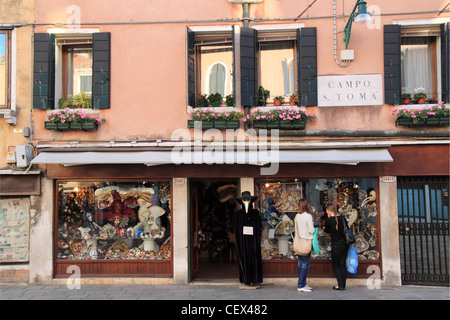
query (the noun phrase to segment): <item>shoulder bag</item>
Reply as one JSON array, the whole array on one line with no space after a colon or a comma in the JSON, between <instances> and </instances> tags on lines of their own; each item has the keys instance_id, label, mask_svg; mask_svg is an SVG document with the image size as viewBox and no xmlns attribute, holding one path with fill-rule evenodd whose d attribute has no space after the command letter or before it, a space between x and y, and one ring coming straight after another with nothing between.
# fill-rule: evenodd
<instances>
[{"instance_id":1,"label":"shoulder bag","mask_svg":"<svg viewBox=\"0 0 450 320\"><path fill-rule=\"evenodd\" d=\"M356 242L355 238L351 230L348 228L347 223L345 217L341 216L344 219L343 224L344 228L343 233L343 235L348 246Z\"/></svg>"}]
</instances>

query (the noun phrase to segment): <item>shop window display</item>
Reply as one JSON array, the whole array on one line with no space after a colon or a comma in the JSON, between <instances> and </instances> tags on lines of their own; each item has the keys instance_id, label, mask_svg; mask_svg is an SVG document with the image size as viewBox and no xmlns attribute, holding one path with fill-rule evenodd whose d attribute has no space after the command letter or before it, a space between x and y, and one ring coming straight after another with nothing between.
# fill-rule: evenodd
<instances>
[{"instance_id":1,"label":"shop window display","mask_svg":"<svg viewBox=\"0 0 450 320\"><path fill-rule=\"evenodd\" d=\"M338 212L345 217L356 238L356 242L353 246L358 247L359 260L379 260L378 221L376 180L371 178L359 179L309 179L305 180L297 179L278 181L273 181L260 180L255 183L258 197L258 207L261 213L263 233L261 246L263 259L267 260L282 259L287 260L296 258L293 253L294 219L297 212L297 201L305 197L311 205L313 219L318 231L317 235L320 249L319 255L312 254L312 259L331 260L331 245L330 236L325 233L322 228L326 216L325 211L327 204L337 204Z\"/></svg>"},{"instance_id":2,"label":"shop window display","mask_svg":"<svg viewBox=\"0 0 450 320\"><path fill-rule=\"evenodd\" d=\"M57 242L57 259L62 260L153 260L164 260L171 259L171 225L170 182L58 182L58 219Z\"/></svg>"}]
</instances>

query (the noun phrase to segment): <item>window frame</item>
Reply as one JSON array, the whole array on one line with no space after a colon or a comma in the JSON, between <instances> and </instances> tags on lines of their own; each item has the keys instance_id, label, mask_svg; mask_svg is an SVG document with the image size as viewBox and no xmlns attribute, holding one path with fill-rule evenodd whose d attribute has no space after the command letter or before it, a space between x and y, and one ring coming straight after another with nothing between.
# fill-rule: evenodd
<instances>
[{"instance_id":1,"label":"window frame","mask_svg":"<svg viewBox=\"0 0 450 320\"><path fill-rule=\"evenodd\" d=\"M257 83L258 89L262 84L262 79L263 75L262 68L262 60L261 43L274 42L283 42L292 41L293 43L292 53L293 71L293 79L290 78L290 73L289 62L287 65L289 88L292 80L294 81L293 85L294 93L298 95L298 85L299 81L298 66L298 59L296 58L298 55L298 42L296 30L280 31L276 32L276 35L273 35L273 31L271 30L266 32L262 31L258 31L257 36L257 70L258 78ZM278 96L285 96L287 99L281 105L289 105L289 94L279 94L278 92L274 92L268 88L264 87L265 89L269 89L271 91L271 95L268 99L267 107L273 105L273 97ZM284 83L283 84L283 92L285 90ZM271 33L270 37L266 36Z\"/></svg>"},{"instance_id":2,"label":"window frame","mask_svg":"<svg viewBox=\"0 0 450 320\"><path fill-rule=\"evenodd\" d=\"M435 95L438 101L442 101L442 85L441 54L442 36L439 24L431 26L426 26L415 27L403 26L401 28L400 40L401 40L400 46L401 54L402 56L402 38L414 38L431 37L432 39L430 44L431 48L431 81L432 93L427 93L426 91L427 96L431 95ZM401 82L401 89L402 93L409 93L414 96L414 92L403 92L403 82L404 80L402 76L404 71L402 62L403 58L401 57L401 62L400 66L401 70L400 76Z\"/></svg>"},{"instance_id":3,"label":"window frame","mask_svg":"<svg viewBox=\"0 0 450 320\"><path fill-rule=\"evenodd\" d=\"M56 35L55 51L56 53L55 65L55 107L60 99L68 99L69 95L70 95L68 85L69 80L68 61L70 55L67 50L72 47L80 48L83 47L90 47L93 51L93 34L87 34L70 35L60 34ZM74 88L72 88L72 96L74 92ZM90 67L93 73L93 66ZM92 95L92 87L91 89L91 97ZM74 86L73 82L71 86Z\"/></svg>"},{"instance_id":4,"label":"window frame","mask_svg":"<svg viewBox=\"0 0 450 320\"><path fill-rule=\"evenodd\" d=\"M232 50L232 59L231 82L232 86L231 91L233 95L234 105L226 108L234 108L237 104L236 95L237 87L236 80L238 71L236 67L236 54L237 50L236 41L236 26L232 25L227 26L191 26L187 27L187 59L188 81L187 100L188 110L199 108L197 101L198 101L199 94L205 94L201 91L202 83L201 74L200 55L199 50L196 49L202 45L206 45L212 41L214 42L223 40L224 44L231 42ZM205 82L205 88L209 86L209 79L203 79ZM227 69L226 78L226 86L228 81L228 71ZM209 72L207 71L207 77L209 76ZM219 106L224 108L224 105ZM225 101L225 96L223 98Z\"/></svg>"},{"instance_id":5,"label":"window frame","mask_svg":"<svg viewBox=\"0 0 450 320\"><path fill-rule=\"evenodd\" d=\"M62 77L55 83L55 77L57 73L61 72L62 66L61 60L62 58L61 53L56 54L56 49L59 49L56 43L56 35L69 37L74 35L79 36L88 35L92 36L93 57L92 70L92 109L107 109L111 108L110 96L111 76L111 32L100 32L96 29L79 29L74 33L72 29L56 29L49 29L44 33L34 33L34 59L33 82L33 109L58 109L58 101L62 96ZM59 70L54 70L57 65Z\"/></svg>"},{"instance_id":6,"label":"window frame","mask_svg":"<svg viewBox=\"0 0 450 320\"><path fill-rule=\"evenodd\" d=\"M418 32L424 35L431 30L435 29L435 32L440 34L437 36L436 53L436 80L438 92L436 98L440 101L446 103L450 101L450 23L446 19L436 18L437 19L419 20L409 20L393 21L393 24L388 24L384 25L384 33L383 37L384 45L384 103L392 105L402 105L402 88L401 49L401 45L402 31L404 34L408 30Z\"/></svg>"},{"instance_id":7,"label":"window frame","mask_svg":"<svg viewBox=\"0 0 450 320\"><path fill-rule=\"evenodd\" d=\"M0 110L6 110L11 109L11 97L12 79L11 75L12 69L12 57L11 59L12 53L12 39L11 30L7 29L0 29L0 34L5 34L5 88L4 86L5 94L5 104L0 104Z\"/></svg>"}]
</instances>

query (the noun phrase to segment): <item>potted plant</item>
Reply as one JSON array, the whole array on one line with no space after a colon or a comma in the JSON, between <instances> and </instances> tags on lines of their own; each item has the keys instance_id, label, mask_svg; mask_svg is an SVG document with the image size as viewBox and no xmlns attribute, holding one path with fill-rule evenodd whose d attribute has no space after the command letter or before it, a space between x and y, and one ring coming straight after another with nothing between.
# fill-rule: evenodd
<instances>
[{"instance_id":1,"label":"potted plant","mask_svg":"<svg viewBox=\"0 0 450 320\"><path fill-rule=\"evenodd\" d=\"M270 91L269 90L265 90L263 86L259 86L258 91L258 105L261 106L265 106L266 104L266 102L270 95Z\"/></svg>"},{"instance_id":2,"label":"potted plant","mask_svg":"<svg viewBox=\"0 0 450 320\"><path fill-rule=\"evenodd\" d=\"M213 93L208 96L208 100L211 105L211 106L215 107L220 106L220 105L223 101L222 95L220 93L216 92L217 93Z\"/></svg>"},{"instance_id":3,"label":"potted plant","mask_svg":"<svg viewBox=\"0 0 450 320\"><path fill-rule=\"evenodd\" d=\"M59 108L63 109L68 108L79 108L92 109L92 100L90 94L89 94L85 92L80 92L79 94L75 95L69 95L69 99L60 99L58 105L59 103Z\"/></svg>"},{"instance_id":4,"label":"potted plant","mask_svg":"<svg viewBox=\"0 0 450 320\"><path fill-rule=\"evenodd\" d=\"M424 91L426 90L423 88L415 88L414 90L415 94L414 95L414 99L418 104L425 103L426 99L426 93Z\"/></svg>"},{"instance_id":5,"label":"potted plant","mask_svg":"<svg viewBox=\"0 0 450 320\"><path fill-rule=\"evenodd\" d=\"M277 107L279 108L264 111L260 108L244 117L244 122L248 121L252 121L254 128L265 129L288 129L301 130L305 129L306 122L317 118L312 114L307 111L297 108L283 107Z\"/></svg>"},{"instance_id":6,"label":"potted plant","mask_svg":"<svg viewBox=\"0 0 450 320\"><path fill-rule=\"evenodd\" d=\"M410 102L411 96L412 95L408 93L404 93L403 95L402 93L402 104L409 104Z\"/></svg>"},{"instance_id":7,"label":"potted plant","mask_svg":"<svg viewBox=\"0 0 450 320\"><path fill-rule=\"evenodd\" d=\"M276 96L274 99L274 104L275 106L279 106L284 102L285 98L284 96Z\"/></svg>"},{"instance_id":8,"label":"potted plant","mask_svg":"<svg viewBox=\"0 0 450 320\"><path fill-rule=\"evenodd\" d=\"M226 106L233 106L234 104L234 99L233 94L230 94L226 96L225 99Z\"/></svg>"},{"instance_id":9,"label":"potted plant","mask_svg":"<svg viewBox=\"0 0 450 320\"><path fill-rule=\"evenodd\" d=\"M209 106L209 102L206 94L199 94L199 97L197 103L198 107L207 107Z\"/></svg>"},{"instance_id":10,"label":"potted plant","mask_svg":"<svg viewBox=\"0 0 450 320\"><path fill-rule=\"evenodd\" d=\"M297 94L294 93L290 95L289 100L290 105L293 106L297 105Z\"/></svg>"},{"instance_id":11,"label":"potted plant","mask_svg":"<svg viewBox=\"0 0 450 320\"><path fill-rule=\"evenodd\" d=\"M240 120L245 116L242 113L234 111L214 111L210 109L206 110L196 110L188 113L190 114L192 120L188 120L188 128L195 128L195 121L201 121L202 129L214 128L225 129L225 128L234 129L239 128L240 124Z\"/></svg>"},{"instance_id":12,"label":"potted plant","mask_svg":"<svg viewBox=\"0 0 450 320\"><path fill-rule=\"evenodd\" d=\"M426 107L426 106L413 109L405 108L401 109L393 108L392 111L392 115L396 117L396 126L421 126L425 125L428 126L449 125L449 118L450 111L442 102L431 107Z\"/></svg>"}]
</instances>

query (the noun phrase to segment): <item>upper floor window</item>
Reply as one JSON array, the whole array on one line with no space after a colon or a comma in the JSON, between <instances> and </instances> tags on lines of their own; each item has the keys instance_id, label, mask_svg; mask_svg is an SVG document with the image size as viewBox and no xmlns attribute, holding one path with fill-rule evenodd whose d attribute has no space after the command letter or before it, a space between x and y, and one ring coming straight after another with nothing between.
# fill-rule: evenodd
<instances>
[{"instance_id":1,"label":"upper floor window","mask_svg":"<svg viewBox=\"0 0 450 320\"><path fill-rule=\"evenodd\" d=\"M198 99L200 95L208 95L219 93L225 101L226 96L231 95L234 90L234 78L233 74L234 58L233 33L231 26L220 30L202 31L188 29L188 86L189 104L193 107L199 106Z\"/></svg>"},{"instance_id":2,"label":"upper floor window","mask_svg":"<svg viewBox=\"0 0 450 320\"><path fill-rule=\"evenodd\" d=\"M258 47L259 53L258 57L259 63L258 67L259 83L265 89L270 91L271 98L278 96L288 96L297 92L297 59L293 59L296 57L296 35L295 31L290 34L283 33L271 34L265 34L258 31Z\"/></svg>"},{"instance_id":3,"label":"upper floor window","mask_svg":"<svg viewBox=\"0 0 450 320\"><path fill-rule=\"evenodd\" d=\"M86 93L89 97L92 93L92 68L93 58L92 37L84 37L80 38L57 38L56 42L57 50L60 54L61 60L60 67L56 69L61 73L56 75L56 79L61 78L61 92L56 92L56 95L64 99L78 95L82 92Z\"/></svg>"},{"instance_id":4,"label":"upper floor window","mask_svg":"<svg viewBox=\"0 0 450 320\"><path fill-rule=\"evenodd\" d=\"M0 108L8 108L9 104L9 97L10 75L9 77L10 71L10 54L9 35L9 31L4 30L0 30Z\"/></svg>"},{"instance_id":5,"label":"upper floor window","mask_svg":"<svg viewBox=\"0 0 450 320\"><path fill-rule=\"evenodd\" d=\"M34 34L34 70L33 93L33 107L39 109L51 109L59 107L71 106L70 101L63 101L75 95L73 100L78 101L82 100L83 107L101 109L110 108L110 86L111 76L110 71L111 49L110 40L112 34L95 32L90 34L76 34L78 35L38 33Z\"/></svg>"},{"instance_id":6,"label":"upper floor window","mask_svg":"<svg viewBox=\"0 0 450 320\"><path fill-rule=\"evenodd\" d=\"M401 46L401 78L402 94L409 93L414 99L414 94L421 92L425 93L427 99L432 100L438 99L442 90L440 81L441 75L441 69L439 63L441 53L438 49L441 43L439 26L434 28L418 29L402 29Z\"/></svg>"}]
</instances>

